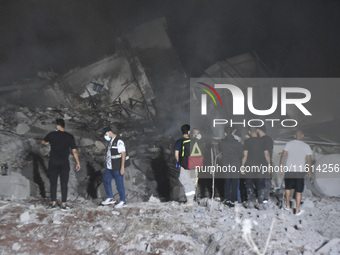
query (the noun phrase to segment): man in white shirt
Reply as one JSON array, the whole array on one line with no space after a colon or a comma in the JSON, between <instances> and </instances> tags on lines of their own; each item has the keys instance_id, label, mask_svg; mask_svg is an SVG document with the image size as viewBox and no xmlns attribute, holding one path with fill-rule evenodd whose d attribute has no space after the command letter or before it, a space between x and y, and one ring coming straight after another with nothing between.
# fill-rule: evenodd
<instances>
[{"instance_id":1,"label":"man in white shirt","mask_svg":"<svg viewBox=\"0 0 340 255\"><path fill-rule=\"evenodd\" d=\"M112 188L111 183L114 178L120 199L120 202L114 207L118 208L126 206L125 190L124 185L124 178L126 155L126 150L125 145L123 141L117 137L118 131L115 126L111 126L103 129L102 133L104 137L108 142L108 145L106 155L106 169L103 178L103 182L107 195L107 199L101 203L104 205L115 204L116 202L113 196Z\"/></svg>"},{"instance_id":2,"label":"man in white shirt","mask_svg":"<svg viewBox=\"0 0 340 255\"><path fill-rule=\"evenodd\" d=\"M285 146L280 160L281 172L285 172L285 190L286 203L284 207L285 210L290 210L290 201L291 189L295 189L296 195L296 215L300 215L304 212L300 208L302 193L304 189L304 177L307 172L310 178L311 175L309 170L312 164L312 151L309 145L302 141L304 136L302 130L296 130L294 136L295 140L289 141Z\"/></svg>"}]
</instances>

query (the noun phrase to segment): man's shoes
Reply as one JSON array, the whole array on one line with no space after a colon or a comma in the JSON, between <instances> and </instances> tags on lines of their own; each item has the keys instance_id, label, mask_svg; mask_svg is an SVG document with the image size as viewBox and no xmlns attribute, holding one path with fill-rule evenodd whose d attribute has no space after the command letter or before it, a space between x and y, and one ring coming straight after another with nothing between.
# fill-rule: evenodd
<instances>
[{"instance_id":1,"label":"man's shoes","mask_svg":"<svg viewBox=\"0 0 340 255\"><path fill-rule=\"evenodd\" d=\"M291 210L290 209L290 207L287 207L285 203L283 205L283 209L287 211Z\"/></svg>"},{"instance_id":2,"label":"man's shoes","mask_svg":"<svg viewBox=\"0 0 340 255\"><path fill-rule=\"evenodd\" d=\"M266 204L268 203L268 200L263 200L263 203Z\"/></svg>"},{"instance_id":3,"label":"man's shoes","mask_svg":"<svg viewBox=\"0 0 340 255\"><path fill-rule=\"evenodd\" d=\"M298 216L302 215L304 212L304 210L300 210L299 213L294 214L297 216Z\"/></svg>"},{"instance_id":4,"label":"man's shoes","mask_svg":"<svg viewBox=\"0 0 340 255\"><path fill-rule=\"evenodd\" d=\"M263 211L267 209L266 208L264 204L259 204L257 207L257 208L259 211Z\"/></svg>"},{"instance_id":5,"label":"man's shoes","mask_svg":"<svg viewBox=\"0 0 340 255\"><path fill-rule=\"evenodd\" d=\"M126 207L127 206L125 201L120 201L115 207L115 208L119 208Z\"/></svg>"},{"instance_id":6,"label":"man's shoes","mask_svg":"<svg viewBox=\"0 0 340 255\"><path fill-rule=\"evenodd\" d=\"M57 203L53 205L51 204L45 209L49 210L56 209L58 206L58 204Z\"/></svg>"},{"instance_id":7,"label":"man's shoes","mask_svg":"<svg viewBox=\"0 0 340 255\"><path fill-rule=\"evenodd\" d=\"M101 202L102 205L106 205L115 204L116 202L117 201L113 198L107 198L106 200Z\"/></svg>"},{"instance_id":8,"label":"man's shoes","mask_svg":"<svg viewBox=\"0 0 340 255\"><path fill-rule=\"evenodd\" d=\"M69 211L73 209L73 208L67 205L65 206L61 206L60 209L61 207L61 211Z\"/></svg>"},{"instance_id":9,"label":"man's shoes","mask_svg":"<svg viewBox=\"0 0 340 255\"><path fill-rule=\"evenodd\" d=\"M254 203L252 202L244 202L244 207L248 209L253 209L254 207Z\"/></svg>"},{"instance_id":10,"label":"man's shoes","mask_svg":"<svg viewBox=\"0 0 340 255\"><path fill-rule=\"evenodd\" d=\"M235 203L234 203L230 201L224 201L223 203L229 207L230 208L231 208L235 207Z\"/></svg>"}]
</instances>

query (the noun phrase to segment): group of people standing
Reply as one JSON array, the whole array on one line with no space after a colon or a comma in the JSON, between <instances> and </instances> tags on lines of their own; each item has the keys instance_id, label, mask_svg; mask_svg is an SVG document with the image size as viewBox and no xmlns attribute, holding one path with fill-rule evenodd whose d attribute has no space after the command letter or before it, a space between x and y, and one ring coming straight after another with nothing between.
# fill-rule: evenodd
<instances>
[{"instance_id":1,"label":"group of people standing","mask_svg":"<svg viewBox=\"0 0 340 255\"><path fill-rule=\"evenodd\" d=\"M236 129L228 126L224 131L225 136L218 145L221 153L221 164L229 169L237 169L237 171L230 171L223 174L224 185L224 203L230 207L234 207L236 202L243 202L246 208L256 208L260 210L266 210L265 205L268 201L271 187L271 171L272 167L273 139L266 134L265 126L257 128L249 127L249 137L242 142L236 134ZM67 203L67 189L70 169L69 156L71 150L76 161L76 171L80 171L80 162L74 136L65 131L65 123L63 119L57 119L55 123L56 130L47 134L42 141L42 145L51 145L50 159L48 168L50 183L51 203L47 209L54 209L58 207L57 200L57 183L60 175L62 201L60 210L67 211L72 209ZM207 147L198 129L193 129L191 134L190 125L186 124L181 127L183 137L176 141L174 148L174 154L176 161L176 167L179 171L179 180L183 186L187 203L193 204L197 189L200 184L200 176L196 170L208 163L204 159L206 155ZM296 130L294 135L295 139L287 143L283 150L280 162L281 174L285 173L285 202L283 208L287 210L291 210L290 200L292 188L296 194L296 215L304 213L300 209L301 199L304 186L304 178L307 172L310 177L309 170L312 164L312 152L309 145L302 141L303 137L302 131ZM126 206L126 201L124 183L125 166L128 159L126 147L122 139L117 137L118 131L115 126L110 126L103 129L102 135L107 142L106 159L106 167L103 177L103 182L107 197L101 205L114 205L118 208ZM119 203L114 199L111 183L114 179L119 195Z\"/></svg>"},{"instance_id":2,"label":"group of people standing","mask_svg":"<svg viewBox=\"0 0 340 255\"><path fill-rule=\"evenodd\" d=\"M224 198L223 202L230 207L234 207L237 202L243 203L246 208L256 208L260 210L266 210L266 204L269 200L271 188L271 173L273 165L272 159L273 151L273 139L266 134L266 127L250 127L248 131L250 136L243 141L236 134L236 129L228 125L224 130L225 137L219 142L219 150L222 158L219 161L224 169L229 169L217 178L223 178L224 184L222 198ZM290 204L291 190L294 189L296 194L296 208L295 212L298 216L304 211L300 211L301 197L304 187L304 178L307 172L310 177L309 169L312 163L311 158L312 153L309 145L302 141L303 135L302 130L296 130L294 134L294 139L286 144L282 153L279 169L279 174L284 174L285 192L285 202L283 208L290 211ZM180 174L179 178L184 188L189 204L195 195L195 183L196 185L196 190L200 189L200 174L198 173L201 168L190 169L183 163L183 144L191 140L198 140L195 133L190 138L190 126L186 124L181 127L183 137L177 140L174 148L176 161L180 168ZM201 141L200 146L206 146L206 143ZM202 151L207 151L205 148L201 148ZM211 157L206 154L205 157ZM197 175L199 179L197 183Z\"/></svg>"},{"instance_id":3,"label":"group of people standing","mask_svg":"<svg viewBox=\"0 0 340 255\"><path fill-rule=\"evenodd\" d=\"M63 211L68 211L73 208L67 204L68 183L70 170L69 155L71 150L76 161L76 171L81 170L78 152L74 137L73 135L65 131L65 121L62 119L56 119L55 126L56 130L47 134L43 139L41 143L44 145L50 145L51 147L48 171L50 183L51 204L46 209L55 209L59 207ZM115 205L115 208L126 207L126 201L124 183L124 176L126 161L130 158L128 158L124 142L117 137L118 133L118 129L114 126L104 127L102 135L107 142L106 159L105 164L106 168L103 177L103 183L107 196L107 198L100 204L105 205ZM119 194L119 203L114 199L111 182L114 180ZM57 185L59 176L60 177L61 195L61 206L57 202Z\"/></svg>"}]
</instances>

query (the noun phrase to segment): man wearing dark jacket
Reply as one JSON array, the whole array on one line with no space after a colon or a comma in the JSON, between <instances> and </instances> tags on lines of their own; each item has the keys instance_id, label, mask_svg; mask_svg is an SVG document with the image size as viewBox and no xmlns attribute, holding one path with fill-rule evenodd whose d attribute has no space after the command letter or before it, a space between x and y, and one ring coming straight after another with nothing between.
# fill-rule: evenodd
<instances>
[{"instance_id":1,"label":"man wearing dark jacket","mask_svg":"<svg viewBox=\"0 0 340 255\"><path fill-rule=\"evenodd\" d=\"M243 156L243 151L241 143L237 141L234 137L236 130L231 127L225 127L225 133L226 137L221 141L220 145L220 149L222 153L222 165L227 169L225 181L224 186L224 196L226 205L230 207L234 207L235 203L237 200L238 184L239 178L239 172L241 165L241 160Z\"/></svg>"}]
</instances>

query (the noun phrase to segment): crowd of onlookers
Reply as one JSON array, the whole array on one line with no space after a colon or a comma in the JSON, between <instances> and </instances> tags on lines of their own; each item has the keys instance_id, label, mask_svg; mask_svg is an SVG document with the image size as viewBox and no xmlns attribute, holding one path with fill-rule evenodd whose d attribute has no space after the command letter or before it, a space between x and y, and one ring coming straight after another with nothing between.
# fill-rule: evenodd
<instances>
[{"instance_id":1,"label":"crowd of onlookers","mask_svg":"<svg viewBox=\"0 0 340 255\"><path fill-rule=\"evenodd\" d=\"M217 192L224 203L230 207L234 207L236 203L242 203L247 208L256 208L259 210L265 210L270 197L271 187L271 170L273 166L272 160L273 146L273 139L267 135L265 126L249 128L249 136L242 142L241 138L236 135L236 129L232 127L228 126L224 129L224 138L218 143L218 156L214 157L211 145L202 136L199 129L190 130L190 125L186 124L181 127L183 137L177 140L174 148L176 161L176 166L179 170L179 179L183 186L188 204L192 204L195 198L200 199L207 195L211 197L213 177ZM282 153L279 167L280 174L284 175L285 199L282 207L286 210L290 210L290 203L291 189L295 190L296 207L295 212L298 215L302 214L304 210L300 210L301 197L304 187L304 178L307 172L310 176L309 169L312 163L311 156L312 152L309 145L302 141L304 133L300 130L295 130L294 135L294 139L286 144ZM214 174L208 171L214 169Z\"/></svg>"}]
</instances>

